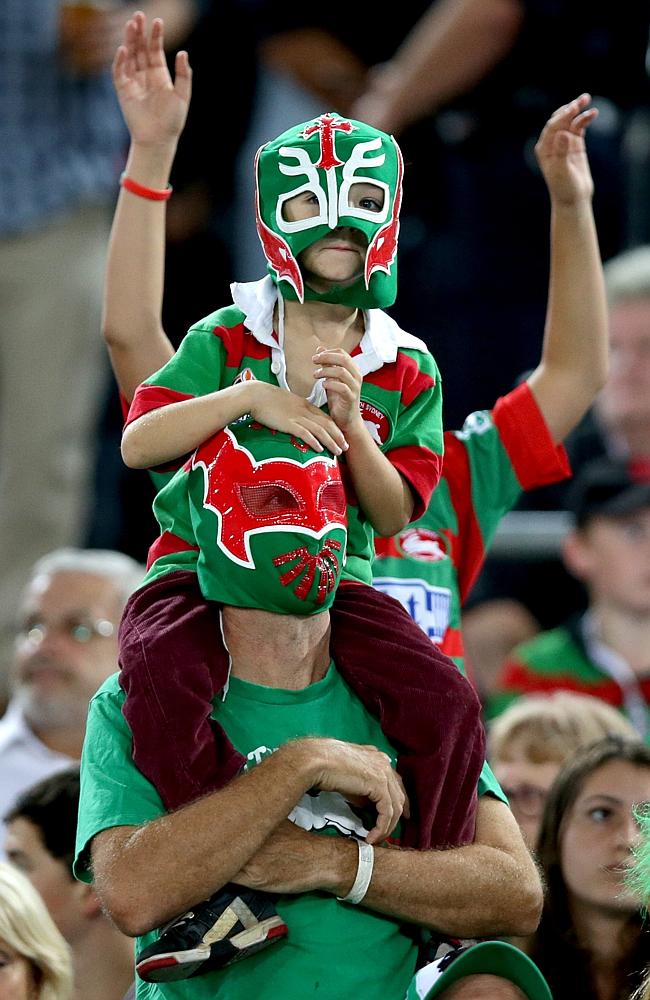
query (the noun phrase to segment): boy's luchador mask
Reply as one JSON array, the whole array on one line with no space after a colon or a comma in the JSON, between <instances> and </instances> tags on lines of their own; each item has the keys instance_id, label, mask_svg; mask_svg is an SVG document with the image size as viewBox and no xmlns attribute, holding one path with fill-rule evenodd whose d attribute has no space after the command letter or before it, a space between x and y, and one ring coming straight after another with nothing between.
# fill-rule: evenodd
<instances>
[{"instance_id":1,"label":"boy's luchador mask","mask_svg":"<svg viewBox=\"0 0 650 1000\"><path fill-rule=\"evenodd\" d=\"M345 560L347 533L346 499L337 458L310 450L303 442L248 419L231 425L200 446L192 458L192 470L203 469L203 490L192 490L192 516L201 552L198 569L199 577L210 574L209 592L222 603L235 606L260 608L278 613L308 615L323 611L331 605Z\"/></svg>"},{"instance_id":2,"label":"boy's luchador mask","mask_svg":"<svg viewBox=\"0 0 650 1000\"><path fill-rule=\"evenodd\" d=\"M397 244L402 193L403 162L400 150L393 137L361 122L346 119L328 112L313 120L294 127L260 148L256 158L256 201L258 233L268 262L268 271L286 299L324 301L364 308L386 308L395 301L397 289ZM350 286L333 288L321 294L305 285L298 258L302 251L338 227L352 227L365 234L368 244L363 275ZM373 183L385 193L380 213L351 205L350 190L355 183ZM286 201L304 192L314 193L318 201L318 213L307 219L289 222L282 211Z\"/></svg>"}]
</instances>

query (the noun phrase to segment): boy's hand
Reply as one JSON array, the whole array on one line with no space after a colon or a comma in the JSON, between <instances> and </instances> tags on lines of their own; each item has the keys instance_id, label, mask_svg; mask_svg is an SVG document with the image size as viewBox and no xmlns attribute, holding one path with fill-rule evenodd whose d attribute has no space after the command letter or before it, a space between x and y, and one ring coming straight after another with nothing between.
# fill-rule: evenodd
<instances>
[{"instance_id":1,"label":"boy's hand","mask_svg":"<svg viewBox=\"0 0 650 1000\"><path fill-rule=\"evenodd\" d=\"M593 183L587 157L584 136L587 128L598 115L597 109L589 107L591 97L586 93L555 111L545 126L535 147L536 157L546 182L552 201L558 204L573 205L591 198L593 193Z\"/></svg>"},{"instance_id":2,"label":"boy's hand","mask_svg":"<svg viewBox=\"0 0 650 1000\"><path fill-rule=\"evenodd\" d=\"M328 349L322 346L312 359L317 366L314 372L314 379L323 379L327 396L329 412L338 427L345 432L364 427L360 411L360 396L362 377L357 365L348 353L342 349Z\"/></svg>"},{"instance_id":3,"label":"boy's hand","mask_svg":"<svg viewBox=\"0 0 650 1000\"><path fill-rule=\"evenodd\" d=\"M263 382L248 382L250 397L250 413L258 421L268 427L294 436L302 440L314 450L320 452L325 448L337 456L348 447L345 437L332 418L297 394Z\"/></svg>"},{"instance_id":4,"label":"boy's hand","mask_svg":"<svg viewBox=\"0 0 650 1000\"><path fill-rule=\"evenodd\" d=\"M158 146L176 142L185 124L191 95L191 70L186 52L180 52L176 55L174 83L169 73L163 47L164 27L160 17L153 20L149 39L146 33L145 15L139 10L127 22L124 29L124 43L117 49L112 68L114 84L124 117L134 143L145 146Z\"/></svg>"}]
</instances>

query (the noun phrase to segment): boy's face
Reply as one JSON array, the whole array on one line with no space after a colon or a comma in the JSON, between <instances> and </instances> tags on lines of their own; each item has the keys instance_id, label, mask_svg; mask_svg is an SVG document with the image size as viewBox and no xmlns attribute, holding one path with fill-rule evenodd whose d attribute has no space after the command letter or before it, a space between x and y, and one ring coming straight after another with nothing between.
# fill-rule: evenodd
<instances>
[{"instance_id":1,"label":"boy's face","mask_svg":"<svg viewBox=\"0 0 650 1000\"><path fill-rule=\"evenodd\" d=\"M644 507L625 516L612 517L596 516L590 519L582 529L573 533L567 540L565 557L570 570L583 580L593 601L634 616L650 615L650 507Z\"/></svg>"},{"instance_id":2,"label":"boy's face","mask_svg":"<svg viewBox=\"0 0 650 1000\"><path fill-rule=\"evenodd\" d=\"M307 284L316 292L325 292L333 286L347 286L362 278L368 242L367 238L360 230L350 227L338 227L302 251L298 258ZM350 205L370 213L382 214L385 192L376 185L368 183L358 183L351 186L349 198ZM316 217L319 212L318 198L313 192L305 191L284 203L283 216L289 223Z\"/></svg>"},{"instance_id":3,"label":"boy's face","mask_svg":"<svg viewBox=\"0 0 650 1000\"><path fill-rule=\"evenodd\" d=\"M259 149L256 160L256 201L258 233L268 262L269 273L285 298L301 301L314 300L360 308L386 308L394 303L397 289L397 248L402 190L403 163L400 150L392 137L363 123L329 113L290 129ZM305 269L314 265L313 255L304 256L315 244L331 239L333 232L340 238L343 229L355 232L358 247L364 246L363 266L355 272L350 266L327 268L324 290L316 290L312 280L319 281L319 264L307 283ZM339 244L340 252L357 256L357 251ZM363 188L371 189L370 197L359 193ZM298 203L301 214L292 214Z\"/></svg>"}]
</instances>

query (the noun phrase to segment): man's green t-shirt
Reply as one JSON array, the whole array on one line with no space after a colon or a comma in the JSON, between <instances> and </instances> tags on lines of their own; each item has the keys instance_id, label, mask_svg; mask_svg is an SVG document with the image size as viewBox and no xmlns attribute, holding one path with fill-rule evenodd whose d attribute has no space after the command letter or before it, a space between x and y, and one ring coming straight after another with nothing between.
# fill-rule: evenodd
<instances>
[{"instance_id":1,"label":"man's green t-shirt","mask_svg":"<svg viewBox=\"0 0 650 1000\"><path fill-rule=\"evenodd\" d=\"M289 926L289 937L225 970L182 982L163 984L137 983L137 1000L213 1000L216 996L223 1000L299 1000L311 996L337 1000L403 1000L416 963L416 947L406 928L396 921L368 909L343 904L327 892L280 896L276 907ZM377 721L351 691L332 665L324 679L299 692L263 687L232 678L225 701L216 700L213 715L252 767L287 740L304 736L327 736L362 744L373 744L396 758ZM160 816L165 811L157 792L132 763L131 733L121 710L124 698L115 675L102 686L91 703L81 769L81 792L75 872L78 877L89 882L88 845L96 833L116 825L139 825ZM334 836L364 833L363 821L338 793L305 794L290 816L301 827ZM481 777L479 793L489 792L503 797L489 769ZM156 938L156 932L138 940L138 950ZM179 867L182 872L183 852L179 844Z\"/></svg>"}]
</instances>

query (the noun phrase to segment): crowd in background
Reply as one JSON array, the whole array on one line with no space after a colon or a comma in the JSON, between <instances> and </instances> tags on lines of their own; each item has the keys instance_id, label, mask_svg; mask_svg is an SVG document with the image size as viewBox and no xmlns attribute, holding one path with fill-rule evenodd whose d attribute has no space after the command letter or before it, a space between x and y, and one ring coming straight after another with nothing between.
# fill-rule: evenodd
<instances>
[{"instance_id":1,"label":"crowd in background","mask_svg":"<svg viewBox=\"0 0 650 1000\"><path fill-rule=\"evenodd\" d=\"M518 511L566 512L570 527L548 551L489 556L463 614L468 671L485 705L491 764L547 883L545 908L538 932L517 943L540 965L556 999L629 1000L650 970L650 942L640 914L640 898L624 881L640 836L635 810L650 798L650 317L650 94L647 3L594 1L586 7L555 0L442 0L399 4L389 19L336 2L315 15L305 6L261 0L151 0L142 9L165 18L169 51L188 47L197 93L174 167L168 217L163 325L175 347L194 320L229 301L229 281L257 278L265 269L250 214L254 149L289 125L328 110L370 121L399 137L406 164L395 319L429 346L443 373L445 428L460 428L470 412L491 408L536 366L542 348L548 279L548 201L532 149L552 109L588 89L600 114L587 138L610 319L610 372L595 404L565 444L574 477L521 495ZM150 479L123 466L119 449L123 412L101 339L101 298L111 210L127 146L107 72L129 4L104 11L102 31L64 26L53 0L9 1L0 17L0 400L0 700L0 813L6 818L5 855L33 881L51 916L8 864L0 864L0 938L10 957L0 968L0 996L60 1000L69 995L73 969L78 1000L121 1000L132 979L131 944L103 915L93 888L71 879L80 758L88 700L116 667L119 618L156 534ZM440 535L410 554L413 565L450 556Z\"/></svg>"}]
</instances>

